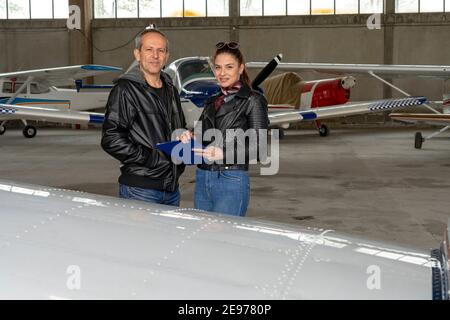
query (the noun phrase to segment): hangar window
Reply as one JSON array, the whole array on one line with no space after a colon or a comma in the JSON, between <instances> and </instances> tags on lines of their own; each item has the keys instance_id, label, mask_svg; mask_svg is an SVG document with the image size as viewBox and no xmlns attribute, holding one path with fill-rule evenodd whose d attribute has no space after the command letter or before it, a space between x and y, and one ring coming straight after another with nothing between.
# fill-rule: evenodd
<instances>
[{"instance_id":1,"label":"hangar window","mask_svg":"<svg viewBox=\"0 0 450 320\"><path fill-rule=\"evenodd\" d=\"M5 19L7 18L6 9L6 0L0 0L0 19Z\"/></svg>"},{"instance_id":2,"label":"hangar window","mask_svg":"<svg viewBox=\"0 0 450 320\"><path fill-rule=\"evenodd\" d=\"M287 14L290 15L309 15L310 13L310 1L309 1L287 0Z\"/></svg>"},{"instance_id":3,"label":"hangar window","mask_svg":"<svg viewBox=\"0 0 450 320\"><path fill-rule=\"evenodd\" d=\"M30 17L30 10L29 1L27 0L8 0L7 4L8 10L8 18L11 19L29 19Z\"/></svg>"},{"instance_id":4,"label":"hangar window","mask_svg":"<svg viewBox=\"0 0 450 320\"><path fill-rule=\"evenodd\" d=\"M155 1L156 0L139 0L139 17L160 17L161 11L161 4L159 0Z\"/></svg>"},{"instance_id":5,"label":"hangar window","mask_svg":"<svg viewBox=\"0 0 450 320\"><path fill-rule=\"evenodd\" d=\"M52 19L67 18L69 14L68 0L0 0L0 19Z\"/></svg>"},{"instance_id":6,"label":"hangar window","mask_svg":"<svg viewBox=\"0 0 450 320\"><path fill-rule=\"evenodd\" d=\"M31 10L30 11L32 20L33 19L50 19L53 17L52 0L32 0L30 2L31 6Z\"/></svg>"},{"instance_id":7,"label":"hangar window","mask_svg":"<svg viewBox=\"0 0 450 320\"><path fill-rule=\"evenodd\" d=\"M283 1L277 0L240 0L240 16L252 16L295 15L321 15L344 14L356 14L361 13L365 14L374 13L383 13L384 0L287 0Z\"/></svg>"},{"instance_id":8,"label":"hangar window","mask_svg":"<svg viewBox=\"0 0 450 320\"><path fill-rule=\"evenodd\" d=\"M420 12L443 12L444 10L444 1L440 0L429 0L425 1L420 1L419 13Z\"/></svg>"},{"instance_id":9,"label":"hangar window","mask_svg":"<svg viewBox=\"0 0 450 320\"><path fill-rule=\"evenodd\" d=\"M421 12L419 13L432 12L439 12L450 11L448 7L450 4L450 0L426 0L428 1L422 0L396 0L395 5L395 9L396 13L416 13Z\"/></svg>"},{"instance_id":10,"label":"hangar window","mask_svg":"<svg viewBox=\"0 0 450 320\"><path fill-rule=\"evenodd\" d=\"M286 3L285 1L273 0L264 0L263 5L263 11L265 16L267 16L286 15Z\"/></svg>"},{"instance_id":11,"label":"hangar window","mask_svg":"<svg viewBox=\"0 0 450 320\"><path fill-rule=\"evenodd\" d=\"M334 0L313 0L311 3L311 14L315 15L319 15L334 14Z\"/></svg>"},{"instance_id":12,"label":"hangar window","mask_svg":"<svg viewBox=\"0 0 450 320\"><path fill-rule=\"evenodd\" d=\"M120 18L133 18L138 16L138 5L137 0L117 0L117 17Z\"/></svg>"},{"instance_id":13,"label":"hangar window","mask_svg":"<svg viewBox=\"0 0 450 320\"><path fill-rule=\"evenodd\" d=\"M360 0L359 7L359 13L363 14L382 13L384 12L383 5L384 5L383 0Z\"/></svg>"},{"instance_id":14,"label":"hangar window","mask_svg":"<svg viewBox=\"0 0 450 320\"><path fill-rule=\"evenodd\" d=\"M262 1L264 0L240 0L240 15L243 16L259 16L263 15L263 6Z\"/></svg>"},{"instance_id":15,"label":"hangar window","mask_svg":"<svg viewBox=\"0 0 450 320\"><path fill-rule=\"evenodd\" d=\"M94 18L142 18L153 17L157 18L164 17L198 17L221 16L229 16L229 0L94 0Z\"/></svg>"},{"instance_id":16,"label":"hangar window","mask_svg":"<svg viewBox=\"0 0 450 320\"><path fill-rule=\"evenodd\" d=\"M67 19L69 16L69 1L67 0L53 0L53 8L54 18L57 19Z\"/></svg>"},{"instance_id":17,"label":"hangar window","mask_svg":"<svg viewBox=\"0 0 450 320\"><path fill-rule=\"evenodd\" d=\"M336 1L336 14L358 14L358 0L339 0L341 1Z\"/></svg>"}]
</instances>

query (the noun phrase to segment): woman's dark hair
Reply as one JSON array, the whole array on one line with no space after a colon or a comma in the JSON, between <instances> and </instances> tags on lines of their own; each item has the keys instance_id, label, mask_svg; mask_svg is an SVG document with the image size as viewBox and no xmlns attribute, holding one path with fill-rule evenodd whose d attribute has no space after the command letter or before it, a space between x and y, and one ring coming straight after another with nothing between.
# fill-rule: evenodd
<instances>
[{"instance_id":1,"label":"woman's dark hair","mask_svg":"<svg viewBox=\"0 0 450 320\"><path fill-rule=\"evenodd\" d=\"M245 64L245 60L243 55L239 48L239 44L236 42L220 42L216 44L216 50L212 58L213 64L215 61L217 56L224 53L227 53L235 57L236 60L238 61L239 65L243 64L244 66L243 72L240 79L241 81L250 87L251 87L251 82Z\"/></svg>"}]
</instances>

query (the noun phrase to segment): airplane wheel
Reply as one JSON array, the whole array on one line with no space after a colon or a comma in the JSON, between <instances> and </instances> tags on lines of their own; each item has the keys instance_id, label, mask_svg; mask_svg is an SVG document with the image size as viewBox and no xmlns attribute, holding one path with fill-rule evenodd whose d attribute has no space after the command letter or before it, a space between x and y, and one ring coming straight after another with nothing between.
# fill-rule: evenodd
<instances>
[{"instance_id":1,"label":"airplane wheel","mask_svg":"<svg viewBox=\"0 0 450 320\"><path fill-rule=\"evenodd\" d=\"M35 127L28 125L23 129L23 135L27 138L31 138L35 137L36 133L37 133L37 129Z\"/></svg>"},{"instance_id":2,"label":"airplane wheel","mask_svg":"<svg viewBox=\"0 0 450 320\"><path fill-rule=\"evenodd\" d=\"M3 135L6 131L6 127L2 125L0 125L0 135Z\"/></svg>"},{"instance_id":3,"label":"airplane wheel","mask_svg":"<svg viewBox=\"0 0 450 320\"><path fill-rule=\"evenodd\" d=\"M319 134L321 137L325 137L329 135L329 130L327 126L325 125L321 125L319 129Z\"/></svg>"},{"instance_id":4,"label":"airplane wheel","mask_svg":"<svg viewBox=\"0 0 450 320\"><path fill-rule=\"evenodd\" d=\"M422 147L422 145L425 140L422 136L421 132L416 132L415 137L415 148L417 149L421 149Z\"/></svg>"}]
</instances>

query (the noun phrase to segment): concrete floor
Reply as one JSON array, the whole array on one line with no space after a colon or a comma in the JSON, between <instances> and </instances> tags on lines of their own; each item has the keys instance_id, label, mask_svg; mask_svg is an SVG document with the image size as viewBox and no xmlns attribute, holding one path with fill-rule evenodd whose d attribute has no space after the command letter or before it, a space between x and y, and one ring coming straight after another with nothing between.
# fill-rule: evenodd
<instances>
[{"instance_id":1,"label":"concrete floor","mask_svg":"<svg viewBox=\"0 0 450 320\"><path fill-rule=\"evenodd\" d=\"M321 138L312 130L288 131L280 147L280 170L276 176L260 176L258 166L251 170L251 197L248 216L283 222L333 229L353 235L392 242L424 249L435 248L442 237L450 214L450 145L448 135L426 142L422 151L413 148L414 128L352 129L333 130L328 138ZM99 148L100 130L40 129L34 139L24 139L20 130L10 129L0 139L0 178L10 180L115 196L117 192L118 163ZM194 167L189 166L181 180L182 206L189 207L193 206ZM432 130L423 130L426 134Z\"/></svg>"}]
</instances>

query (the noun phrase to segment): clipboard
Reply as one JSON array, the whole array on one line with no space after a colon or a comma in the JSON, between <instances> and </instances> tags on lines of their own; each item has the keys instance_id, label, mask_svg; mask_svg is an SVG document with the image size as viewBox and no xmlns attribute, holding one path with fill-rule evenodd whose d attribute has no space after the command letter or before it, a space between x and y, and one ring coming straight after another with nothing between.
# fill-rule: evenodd
<instances>
[{"instance_id":1,"label":"clipboard","mask_svg":"<svg viewBox=\"0 0 450 320\"><path fill-rule=\"evenodd\" d=\"M189 143L183 144L181 141L177 140L166 142L156 144L156 148L164 153L171 158L174 163L178 164L183 163L187 165L193 165L205 163L203 157L195 154L192 150L194 148L204 148L204 146L194 139L190 139Z\"/></svg>"}]
</instances>

